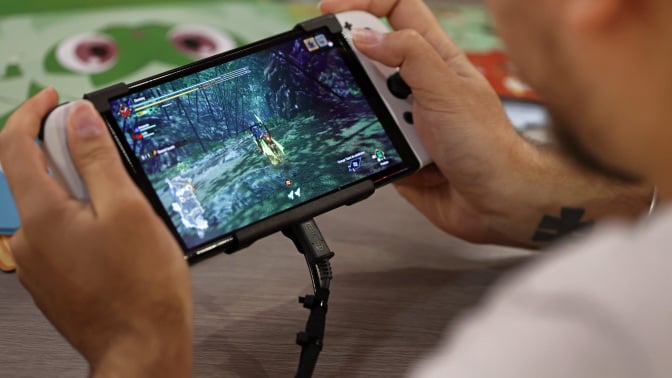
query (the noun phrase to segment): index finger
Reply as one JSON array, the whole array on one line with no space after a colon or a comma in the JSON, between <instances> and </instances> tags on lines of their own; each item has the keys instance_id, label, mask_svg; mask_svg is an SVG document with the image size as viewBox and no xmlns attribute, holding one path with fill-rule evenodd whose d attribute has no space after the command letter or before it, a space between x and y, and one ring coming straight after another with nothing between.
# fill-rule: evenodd
<instances>
[{"instance_id":1,"label":"index finger","mask_svg":"<svg viewBox=\"0 0 672 378\"><path fill-rule=\"evenodd\" d=\"M324 0L320 6L322 13L336 13L351 10L360 10L367 11L379 17L387 17L393 28L397 30L412 29L416 31L426 39L445 61L449 61L458 56L463 54L462 50L450 39L429 7L421 0Z\"/></svg>"},{"instance_id":2,"label":"index finger","mask_svg":"<svg viewBox=\"0 0 672 378\"><path fill-rule=\"evenodd\" d=\"M47 201L61 200L67 198L66 194L49 175L43 153L35 141L38 135L42 121L49 111L57 105L58 96L54 88L48 87L33 97L25 101L10 117L0 135L0 160L3 164L3 170L16 201L19 212L23 219L26 212L35 206L41 207L40 203ZM55 193L60 196L64 198L53 198Z\"/></svg>"}]
</instances>

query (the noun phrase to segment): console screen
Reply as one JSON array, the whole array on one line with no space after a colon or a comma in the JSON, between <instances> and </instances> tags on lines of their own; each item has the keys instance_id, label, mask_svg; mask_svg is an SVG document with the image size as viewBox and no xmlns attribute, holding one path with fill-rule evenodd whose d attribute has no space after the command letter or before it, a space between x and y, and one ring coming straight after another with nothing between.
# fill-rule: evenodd
<instances>
[{"instance_id":1,"label":"console screen","mask_svg":"<svg viewBox=\"0 0 672 378\"><path fill-rule=\"evenodd\" d=\"M334 191L401 164L401 158L342 56L342 49L335 45L326 30L298 37L294 36L273 47L247 54L195 73L140 90L130 95L110 100L111 111L129 147L137 158L177 231L188 248L197 247L265 218Z\"/></svg>"}]
</instances>

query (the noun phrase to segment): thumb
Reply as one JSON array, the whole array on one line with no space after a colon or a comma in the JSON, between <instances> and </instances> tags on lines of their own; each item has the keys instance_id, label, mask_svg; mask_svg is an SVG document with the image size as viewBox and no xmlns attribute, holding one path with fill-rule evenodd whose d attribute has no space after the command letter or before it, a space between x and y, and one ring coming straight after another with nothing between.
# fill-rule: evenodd
<instances>
[{"instance_id":1,"label":"thumb","mask_svg":"<svg viewBox=\"0 0 672 378\"><path fill-rule=\"evenodd\" d=\"M456 89L461 86L463 77L477 72L468 62L465 56L458 50L450 59L445 60L423 36L416 31L410 29L386 33L365 29L355 29L353 33L353 39L358 50L368 57L390 67L400 67L400 74L413 91L415 100L427 105L429 101L434 102L438 101L445 107L446 96L454 95Z\"/></svg>"},{"instance_id":2,"label":"thumb","mask_svg":"<svg viewBox=\"0 0 672 378\"><path fill-rule=\"evenodd\" d=\"M121 161L119 153L103 120L90 102L82 100L77 102L70 111L68 118L68 142L73 161L88 191L92 203L98 210L107 201L118 196L127 187L133 188L135 187Z\"/></svg>"}]
</instances>

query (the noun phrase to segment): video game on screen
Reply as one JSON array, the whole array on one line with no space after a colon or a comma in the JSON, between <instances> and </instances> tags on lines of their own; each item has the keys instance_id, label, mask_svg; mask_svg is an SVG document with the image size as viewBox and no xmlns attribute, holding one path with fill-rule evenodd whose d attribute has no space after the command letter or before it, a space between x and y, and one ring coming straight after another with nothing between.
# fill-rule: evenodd
<instances>
[{"instance_id":1,"label":"video game on screen","mask_svg":"<svg viewBox=\"0 0 672 378\"><path fill-rule=\"evenodd\" d=\"M299 204L361 180L372 174L401 163L401 159L339 52L324 34L314 33L250 55L111 101L112 112L129 145L139 160L163 205L188 248L192 248Z\"/></svg>"}]
</instances>

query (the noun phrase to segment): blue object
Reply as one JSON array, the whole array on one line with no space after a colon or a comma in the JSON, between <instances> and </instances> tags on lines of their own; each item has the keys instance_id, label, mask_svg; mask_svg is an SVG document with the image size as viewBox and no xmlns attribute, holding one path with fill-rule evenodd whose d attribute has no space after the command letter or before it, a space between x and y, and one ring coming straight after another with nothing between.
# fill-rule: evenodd
<instances>
[{"instance_id":1,"label":"blue object","mask_svg":"<svg viewBox=\"0 0 672 378\"><path fill-rule=\"evenodd\" d=\"M13 234L20 225L20 221L15 202L10 190L3 172L0 170L0 234Z\"/></svg>"}]
</instances>

